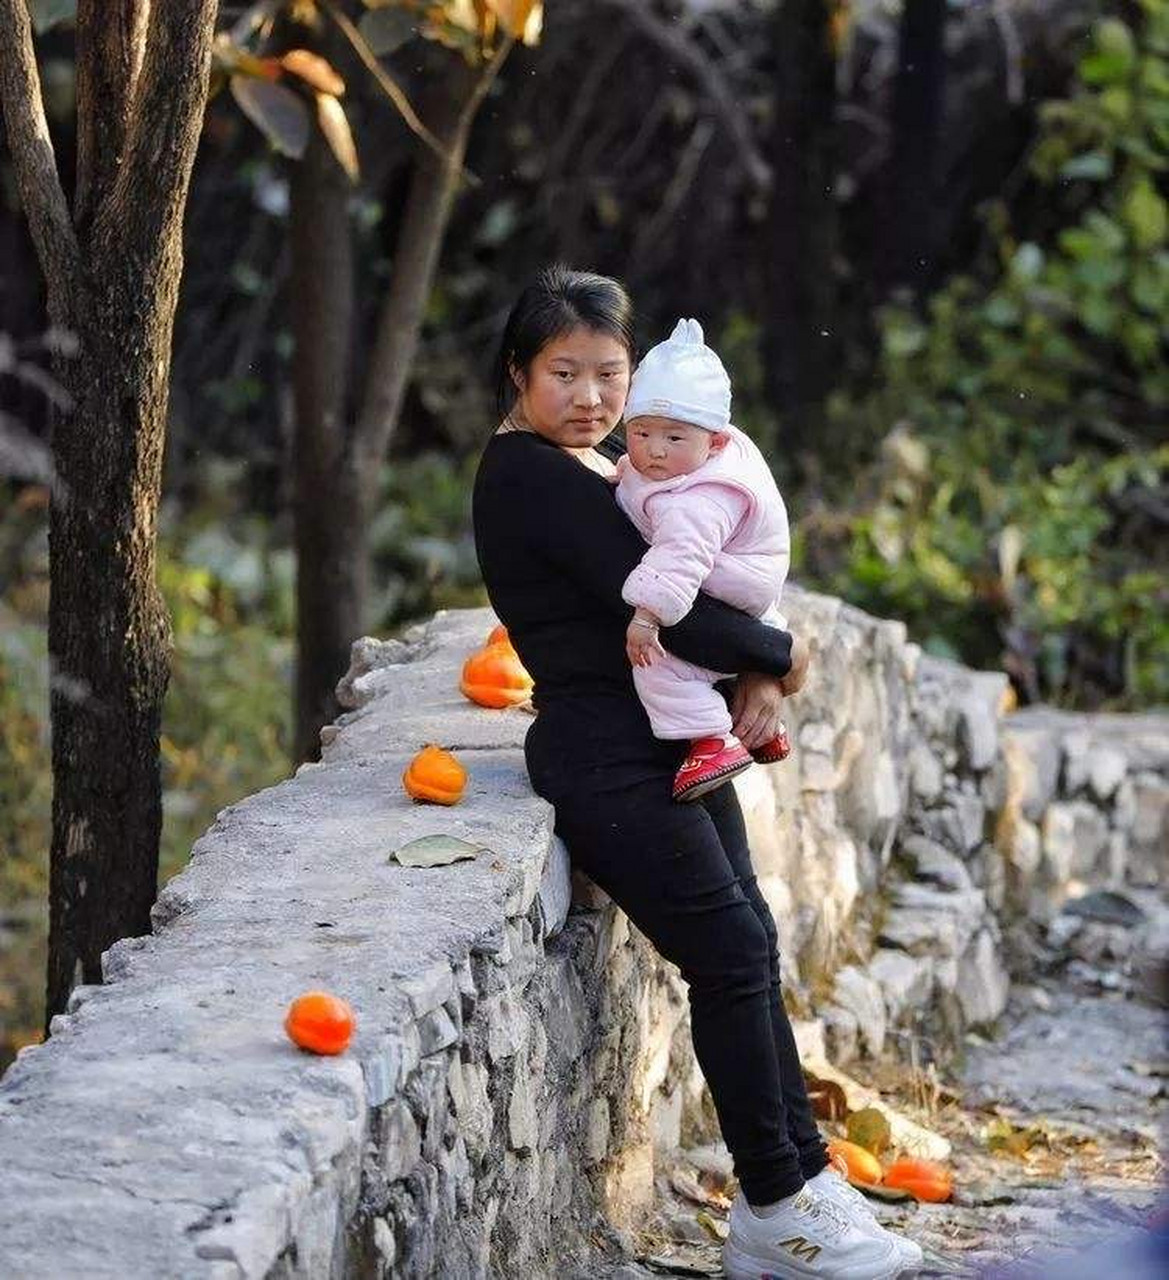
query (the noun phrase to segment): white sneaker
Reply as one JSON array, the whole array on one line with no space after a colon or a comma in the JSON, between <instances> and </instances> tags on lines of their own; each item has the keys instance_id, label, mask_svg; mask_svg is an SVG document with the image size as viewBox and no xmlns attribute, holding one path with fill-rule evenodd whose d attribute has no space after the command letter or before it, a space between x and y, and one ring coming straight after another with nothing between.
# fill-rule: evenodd
<instances>
[{"instance_id":1,"label":"white sneaker","mask_svg":"<svg viewBox=\"0 0 1169 1280\"><path fill-rule=\"evenodd\" d=\"M850 1184L831 1164L805 1183L809 1188L839 1206L857 1228L877 1237L890 1239L901 1255L904 1268L920 1268L923 1260L922 1250L915 1242L902 1235L890 1231L878 1221L864 1195Z\"/></svg>"},{"instance_id":2,"label":"white sneaker","mask_svg":"<svg viewBox=\"0 0 1169 1280\"><path fill-rule=\"evenodd\" d=\"M800 1192L784 1201L782 1207L771 1217L761 1218L754 1214L740 1192L731 1208L729 1235L723 1249L724 1271L729 1280L891 1280L906 1266L891 1239L881 1239L858 1229L835 1203L805 1186Z\"/></svg>"}]
</instances>

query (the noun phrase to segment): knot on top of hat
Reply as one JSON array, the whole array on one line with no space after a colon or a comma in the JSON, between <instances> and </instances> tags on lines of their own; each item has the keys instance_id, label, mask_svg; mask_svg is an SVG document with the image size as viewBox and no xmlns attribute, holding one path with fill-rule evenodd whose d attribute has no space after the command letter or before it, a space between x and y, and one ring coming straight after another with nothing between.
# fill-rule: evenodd
<instances>
[{"instance_id":1,"label":"knot on top of hat","mask_svg":"<svg viewBox=\"0 0 1169 1280\"><path fill-rule=\"evenodd\" d=\"M645 415L666 417L713 431L724 430L730 423L731 390L729 377L717 354L705 344L702 327L695 318L683 318L678 321L668 339L650 349L633 375L625 412L626 421Z\"/></svg>"},{"instance_id":2,"label":"knot on top of hat","mask_svg":"<svg viewBox=\"0 0 1169 1280\"><path fill-rule=\"evenodd\" d=\"M667 342L678 345L699 346L705 346L703 329L698 321L692 318L679 319Z\"/></svg>"}]
</instances>

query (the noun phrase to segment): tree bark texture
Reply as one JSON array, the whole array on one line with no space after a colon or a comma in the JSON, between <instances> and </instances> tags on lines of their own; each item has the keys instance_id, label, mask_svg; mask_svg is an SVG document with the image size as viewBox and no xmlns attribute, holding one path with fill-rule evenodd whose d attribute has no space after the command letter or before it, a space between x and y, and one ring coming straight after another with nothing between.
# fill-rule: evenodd
<instances>
[{"instance_id":1,"label":"tree bark texture","mask_svg":"<svg viewBox=\"0 0 1169 1280\"><path fill-rule=\"evenodd\" d=\"M335 684L347 668L350 642L363 633L368 569L364 488L355 481L348 423L354 296L352 239L348 208L352 185L317 130L302 161L292 167L290 207L292 316L296 356L294 363L295 430L294 441L294 534L297 563L297 648L294 759L312 759L319 753L319 729L336 716Z\"/></svg>"},{"instance_id":2,"label":"tree bark texture","mask_svg":"<svg viewBox=\"0 0 1169 1280\"><path fill-rule=\"evenodd\" d=\"M770 395L783 420L784 452L796 459L814 453L826 456L824 404L835 373L838 343L835 337L837 222L835 195L835 64L826 0L783 0L775 19L776 86L771 141L773 180L767 224L765 253L767 294L764 304L763 358Z\"/></svg>"},{"instance_id":3,"label":"tree bark texture","mask_svg":"<svg viewBox=\"0 0 1169 1280\"><path fill-rule=\"evenodd\" d=\"M380 472L400 413L448 221L458 191L472 122L511 45L504 44L491 62L475 69L455 58L423 111L426 124L445 150L442 158L420 146L393 258L391 282L382 304L360 404L348 430L342 412L353 310L351 250L340 171L317 139L293 179L293 261L297 380L296 539L298 562L298 660L294 722L296 759L315 758L319 753L319 730L339 713L334 688L347 668L350 646L368 627L369 546L368 530L377 498Z\"/></svg>"},{"instance_id":4,"label":"tree bark texture","mask_svg":"<svg viewBox=\"0 0 1169 1280\"><path fill-rule=\"evenodd\" d=\"M101 982L101 953L120 937L148 933L156 888L161 810L158 748L162 705L169 673L170 624L155 579L156 526L165 433L170 348L182 261L182 218L205 105L216 4L211 0L173 0L165 5L121 0L113 5L83 0L78 9L79 205L68 213L44 122L24 0L0 0L0 92L21 195L47 284L51 322L77 336L78 355L55 369L74 406L54 418L52 448L59 485L51 506L49 634L53 793L46 1025L62 1009L75 982Z\"/></svg>"},{"instance_id":5,"label":"tree bark texture","mask_svg":"<svg viewBox=\"0 0 1169 1280\"><path fill-rule=\"evenodd\" d=\"M899 27L898 66L894 87L892 118L893 124L889 187L885 201L887 209L884 264L886 290L907 285L919 298L928 288L936 273L938 215L936 211L938 162L942 132L946 61L944 41L947 0L905 0Z\"/></svg>"},{"instance_id":6,"label":"tree bark texture","mask_svg":"<svg viewBox=\"0 0 1169 1280\"><path fill-rule=\"evenodd\" d=\"M394 256L392 281L382 306L354 438L365 476L386 454L400 411L445 233L460 182L471 125L511 46L505 41L491 63L476 69L452 58L448 78L432 92L427 113L428 126L446 150L443 158L422 150L411 180L402 227Z\"/></svg>"}]
</instances>

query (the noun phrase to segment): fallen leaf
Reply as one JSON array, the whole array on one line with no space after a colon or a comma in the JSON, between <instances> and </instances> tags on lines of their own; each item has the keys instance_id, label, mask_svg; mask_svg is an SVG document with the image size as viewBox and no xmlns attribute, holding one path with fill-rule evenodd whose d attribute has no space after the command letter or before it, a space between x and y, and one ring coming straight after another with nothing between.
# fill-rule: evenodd
<instances>
[{"instance_id":1,"label":"fallen leaf","mask_svg":"<svg viewBox=\"0 0 1169 1280\"><path fill-rule=\"evenodd\" d=\"M676 1166L670 1173L670 1182L672 1187L678 1194L696 1204L712 1207L724 1211L730 1208L730 1199L718 1188L713 1189L705 1185L701 1174L696 1177L690 1170Z\"/></svg>"},{"instance_id":2,"label":"fallen leaf","mask_svg":"<svg viewBox=\"0 0 1169 1280\"><path fill-rule=\"evenodd\" d=\"M683 1168L674 1168L670 1173L670 1183L674 1190L687 1199L699 1204L706 1204L706 1194L695 1176Z\"/></svg>"},{"instance_id":3,"label":"fallen leaf","mask_svg":"<svg viewBox=\"0 0 1169 1280\"><path fill-rule=\"evenodd\" d=\"M816 1119L832 1122L843 1120L848 1113L848 1104L844 1089L834 1081L823 1079L805 1069L804 1073L808 1096Z\"/></svg>"},{"instance_id":4,"label":"fallen leaf","mask_svg":"<svg viewBox=\"0 0 1169 1280\"><path fill-rule=\"evenodd\" d=\"M460 860L473 859L481 853L489 853L490 849L447 835L431 835L415 839L390 854L387 862L395 860L405 867L431 867L449 864Z\"/></svg>"},{"instance_id":5,"label":"fallen leaf","mask_svg":"<svg viewBox=\"0 0 1169 1280\"><path fill-rule=\"evenodd\" d=\"M984 1138L988 1149L993 1152L1004 1151L1016 1156L1024 1156L1034 1145L1047 1142L1047 1134L1038 1126L1018 1126L1005 1117L998 1117L987 1124L984 1131Z\"/></svg>"},{"instance_id":6,"label":"fallen leaf","mask_svg":"<svg viewBox=\"0 0 1169 1280\"><path fill-rule=\"evenodd\" d=\"M847 1137L849 1141L867 1150L875 1156L879 1156L890 1147L892 1137L889 1121L883 1111L876 1107L865 1107L848 1115L846 1126Z\"/></svg>"},{"instance_id":7,"label":"fallen leaf","mask_svg":"<svg viewBox=\"0 0 1169 1280\"><path fill-rule=\"evenodd\" d=\"M724 1242L729 1234L729 1224L717 1218L705 1210L700 1210L696 1215L696 1221L714 1240L720 1243Z\"/></svg>"}]
</instances>

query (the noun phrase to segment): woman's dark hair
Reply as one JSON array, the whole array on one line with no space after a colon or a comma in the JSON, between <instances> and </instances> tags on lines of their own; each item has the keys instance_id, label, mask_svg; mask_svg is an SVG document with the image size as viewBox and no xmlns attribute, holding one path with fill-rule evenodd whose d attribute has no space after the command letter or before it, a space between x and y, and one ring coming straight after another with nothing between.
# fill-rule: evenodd
<instances>
[{"instance_id":1,"label":"woman's dark hair","mask_svg":"<svg viewBox=\"0 0 1169 1280\"><path fill-rule=\"evenodd\" d=\"M512 370L527 371L533 359L547 343L579 326L609 334L625 346L632 364L635 356L632 303L623 285L617 280L597 274L573 270L560 263L545 269L524 289L510 312L500 345L495 373L498 410L502 417L510 410L517 396Z\"/></svg>"}]
</instances>

